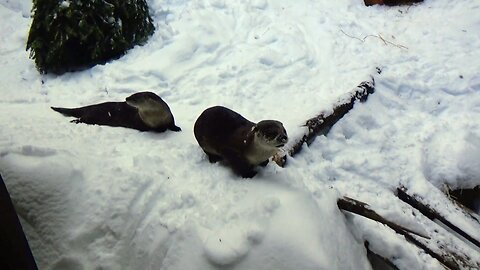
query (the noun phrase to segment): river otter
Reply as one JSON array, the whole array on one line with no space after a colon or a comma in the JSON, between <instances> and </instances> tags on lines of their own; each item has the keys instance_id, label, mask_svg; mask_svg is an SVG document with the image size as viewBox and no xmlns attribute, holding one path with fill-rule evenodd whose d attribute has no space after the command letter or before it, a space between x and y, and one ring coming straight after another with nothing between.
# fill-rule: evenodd
<instances>
[{"instance_id":1,"label":"river otter","mask_svg":"<svg viewBox=\"0 0 480 270\"><path fill-rule=\"evenodd\" d=\"M254 167L258 165L265 166L268 162L270 157L279 151L279 147L282 147L288 140L287 133L281 122L273 120L265 120L261 121L256 124L246 119L239 114L227 108L220 106L216 106L207 109L199 116L194 125L194 134L200 146L205 151L211 163L223 160L232 167L233 171L242 177L249 178L253 177L256 173Z\"/></svg>"},{"instance_id":2,"label":"river otter","mask_svg":"<svg viewBox=\"0 0 480 270\"><path fill-rule=\"evenodd\" d=\"M168 129L174 131L180 131L181 129L175 125L174 118L167 104L157 95L151 92L139 92L127 97L125 102L108 102L97 104L76 108L68 108L50 107L54 110L61 113L66 116L77 117L72 122L77 123L81 123L103 125L118 127L123 127L135 129L142 131L149 131L162 132Z\"/></svg>"}]
</instances>

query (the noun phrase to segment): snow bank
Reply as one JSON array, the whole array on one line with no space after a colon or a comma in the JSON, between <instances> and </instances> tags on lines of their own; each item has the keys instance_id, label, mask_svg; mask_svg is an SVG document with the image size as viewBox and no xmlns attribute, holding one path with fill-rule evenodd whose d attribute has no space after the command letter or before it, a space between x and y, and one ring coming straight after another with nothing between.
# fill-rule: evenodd
<instances>
[{"instance_id":1,"label":"snow bank","mask_svg":"<svg viewBox=\"0 0 480 270\"><path fill-rule=\"evenodd\" d=\"M471 132L465 134L461 129L454 132L445 132L436 134L426 143L423 155L423 164L425 177L436 184L441 189L443 184L447 184L452 189L464 189L473 188L479 185L480 181L480 134Z\"/></svg>"}]
</instances>

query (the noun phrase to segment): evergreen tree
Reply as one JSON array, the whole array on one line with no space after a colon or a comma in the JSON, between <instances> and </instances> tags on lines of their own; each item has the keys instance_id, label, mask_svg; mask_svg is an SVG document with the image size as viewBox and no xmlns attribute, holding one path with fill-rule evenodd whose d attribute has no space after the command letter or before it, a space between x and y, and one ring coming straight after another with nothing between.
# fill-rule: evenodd
<instances>
[{"instance_id":1,"label":"evergreen tree","mask_svg":"<svg viewBox=\"0 0 480 270\"><path fill-rule=\"evenodd\" d=\"M52 72L57 74L87 68L97 64L103 64L109 60L119 58L129 49L138 44L143 44L154 31L154 27L145 0L33 0L33 20L27 42L27 50L30 50L30 57L34 59L38 70L42 73Z\"/></svg>"}]
</instances>

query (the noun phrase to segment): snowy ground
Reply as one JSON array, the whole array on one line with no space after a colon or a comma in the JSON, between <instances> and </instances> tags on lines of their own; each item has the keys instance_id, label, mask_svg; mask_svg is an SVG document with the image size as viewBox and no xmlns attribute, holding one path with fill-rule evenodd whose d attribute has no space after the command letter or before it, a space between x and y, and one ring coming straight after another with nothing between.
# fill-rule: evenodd
<instances>
[{"instance_id":1,"label":"snowy ground","mask_svg":"<svg viewBox=\"0 0 480 270\"><path fill-rule=\"evenodd\" d=\"M438 262L407 244L396 234L373 222L342 215L336 206L336 198L345 195L368 202L383 215L402 224L427 232L435 229L410 215L400 215L406 206L394 198L392 190L400 184L437 202L437 207L450 217L455 218L440 190L445 182L454 187L470 188L480 184L480 4L477 0L428 0L415 7L365 7L362 0L317 1L311 0L252 0L248 1L196 0L148 0L157 30L145 46L135 48L119 60L81 72L57 76L40 76L24 48L30 24L30 1L0 0L0 79L2 86L0 125L0 169L13 199L40 269L370 269L363 243L366 238L373 248L406 269L440 269ZM366 103L359 105L332 129L328 137L320 138L282 169L271 163L251 180L239 179L226 167L208 162L193 136L193 123L204 109L215 104L232 108L251 120L277 119L283 122L293 142L303 131L300 126L306 119L331 108L336 99L373 74L377 65L384 69L376 78L376 91ZM168 102L183 133L143 133L128 129L70 124L68 119L50 110L50 106L77 106L123 99L135 91L154 91ZM470 233L478 237L480 232L472 226ZM465 252L478 256L468 245Z\"/></svg>"}]
</instances>

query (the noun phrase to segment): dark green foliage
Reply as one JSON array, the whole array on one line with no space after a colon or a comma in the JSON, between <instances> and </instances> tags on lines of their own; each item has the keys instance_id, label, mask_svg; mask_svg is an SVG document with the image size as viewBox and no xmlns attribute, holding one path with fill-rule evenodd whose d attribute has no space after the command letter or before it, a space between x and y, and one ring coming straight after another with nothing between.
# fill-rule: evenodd
<instances>
[{"instance_id":1,"label":"dark green foliage","mask_svg":"<svg viewBox=\"0 0 480 270\"><path fill-rule=\"evenodd\" d=\"M52 72L57 74L82 69L120 57L129 49L138 44L144 43L153 32L154 28L145 0L33 0L33 20L27 42L27 50L30 49L30 57L34 59L38 69L42 73Z\"/></svg>"}]
</instances>

